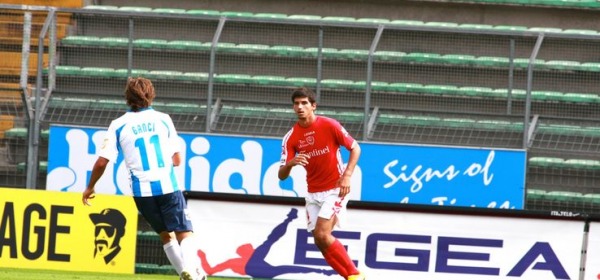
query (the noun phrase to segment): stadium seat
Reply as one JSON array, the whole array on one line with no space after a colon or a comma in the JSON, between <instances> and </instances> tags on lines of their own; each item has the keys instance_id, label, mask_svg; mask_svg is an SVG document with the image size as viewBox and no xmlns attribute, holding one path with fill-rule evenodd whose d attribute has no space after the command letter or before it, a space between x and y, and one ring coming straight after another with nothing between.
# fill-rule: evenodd
<instances>
[{"instance_id":1,"label":"stadium seat","mask_svg":"<svg viewBox=\"0 0 600 280\"><path fill-rule=\"evenodd\" d=\"M318 80L314 78L294 77L290 77L286 79L286 81L287 83L293 86L300 87L304 86L305 87L313 87L316 85L317 81Z\"/></svg>"},{"instance_id":2,"label":"stadium seat","mask_svg":"<svg viewBox=\"0 0 600 280\"><path fill-rule=\"evenodd\" d=\"M583 199L583 194L578 192L568 191L549 191L551 192L547 192L544 196L545 199L553 200L567 202L581 202L585 199Z\"/></svg>"},{"instance_id":3,"label":"stadium seat","mask_svg":"<svg viewBox=\"0 0 600 280\"><path fill-rule=\"evenodd\" d=\"M220 14L220 12L215 10L206 10L196 9L186 10L186 14L194 15L207 16L219 16Z\"/></svg>"},{"instance_id":4,"label":"stadium seat","mask_svg":"<svg viewBox=\"0 0 600 280\"><path fill-rule=\"evenodd\" d=\"M157 39L137 39L133 41L133 43L134 47L143 48L160 49L165 48L169 46L167 40Z\"/></svg>"},{"instance_id":5,"label":"stadium seat","mask_svg":"<svg viewBox=\"0 0 600 280\"><path fill-rule=\"evenodd\" d=\"M107 78L116 76L115 69L106 67L83 67L79 70L81 74L87 76L99 77L103 77Z\"/></svg>"},{"instance_id":6,"label":"stadium seat","mask_svg":"<svg viewBox=\"0 0 600 280\"><path fill-rule=\"evenodd\" d=\"M526 199L529 200L537 200L544 199L547 192L545 190L537 189L533 189L529 187L527 187L526 195Z\"/></svg>"},{"instance_id":7,"label":"stadium seat","mask_svg":"<svg viewBox=\"0 0 600 280\"><path fill-rule=\"evenodd\" d=\"M446 118L442 119L442 121L447 127L452 128L471 128L475 127L476 121L472 119L462 118Z\"/></svg>"},{"instance_id":8,"label":"stadium seat","mask_svg":"<svg viewBox=\"0 0 600 280\"><path fill-rule=\"evenodd\" d=\"M60 42L64 45L96 45L100 42L100 38L96 36L68 36L60 40Z\"/></svg>"},{"instance_id":9,"label":"stadium seat","mask_svg":"<svg viewBox=\"0 0 600 280\"><path fill-rule=\"evenodd\" d=\"M173 41L169 41L166 45L167 48L179 49L183 50L204 51L210 50L210 46L198 41L175 40L174 40Z\"/></svg>"},{"instance_id":10,"label":"stadium seat","mask_svg":"<svg viewBox=\"0 0 600 280\"><path fill-rule=\"evenodd\" d=\"M322 19L322 17L318 15L309 15L297 14L293 14L295 15L290 15L286 18L293 20L302 20L311 21L318 20Z\"/></svg>"},{"instance_id":11,"label":"stadium seat","mask_svg":"<svg viewBox=\"0 0 600 280\"><path fill-rule=\"evenodd\" d=\"M560 168L564 167L564 164L565 160L561 158L551 157L531 157L528 161L529 165L532 166L546 167L553 168Z\"/></svg>"},{"instance_id":12,"label":"stadium seat","mask_svg":"<svg viewBox=\"0 0 600 280\"><path fill-rule=\"evenodd\" d=\"M276 46L271 46L268 50L268 52L276 55L294 57L298 57L303 55L304 53L304 48L302 47L296 46L274 45Z\"/></svg>"},{"instance_id":13,"label":"stadium seat","mask_svg":"<svg viewBox=\"0 0 600 280\"><path fill-rule=\"evenodd\" d=\"M580 159L566 159L564 163L565 167L577 169L600 170L600 161L596 160Z\"/></svg>"},{"instance_id":14,"label":"stadium seat","mask_svg":"<svg viewBox=\"0 0 600 280\"><path fill-rule=\"evenodd\" d=\"M185 14L186 12L186 10L185 9L169 8L156 8L152 9L152 12L158 13L169 14Z\"/></svg>"},{"instance_id":15,"label":"stadium seat","mask_svg":"<svg viewBox=\"0 0 600 280\"><path fill-rule=\"evenodd\" d=\"M257 76L252 76L251 80L260 85L279 86L283 85L287 85L286 78L282 76L270 75L255 75Z\"/></svg>"},{"instance_id":16,"label":"stadium seat","mask_svg":"<svg viewBox=\"0 0 600 280\"><path fill-rule=\"evenodd\" d=\"M281 13L257 13L253 15L254 18L258 18L273 19L285 19L289 16L287 14Z\"/></svg>"},{"instance_id":17,"label":"stadium seat","mask_svg":"<svg viewBox=\"0 0 600 280\"><path fill-rule=\"evenodd\" d=\"M258 83L258 79L253 78L251 75L243 74L218 74L220 75L216 75L215 80L217 82L228 83L232 84L247 83Z\"/></svg>"},{"instance_id":18,"label":"stadium seat","mask_svg":"<svg viewBox=\"0 0 600 280\"><path fill-rule=\"evenodd\" d=\"M118 8L119 11L136 12L151 12L152 10L153 9L149 7L137 6L122 6Z\"/></svg>"},{"instance_id":19,"label":"stadium seat","mask_svg":"<svg viewBox=\"0 0 600 280\"><path fill-rule=\"evenodd\" d=\"M253 15L254 14L250 12L232 11L223 11L218 14L221 16L223 16L231 18L242 17L252 17Z\"/></svg>"}]
</instances>

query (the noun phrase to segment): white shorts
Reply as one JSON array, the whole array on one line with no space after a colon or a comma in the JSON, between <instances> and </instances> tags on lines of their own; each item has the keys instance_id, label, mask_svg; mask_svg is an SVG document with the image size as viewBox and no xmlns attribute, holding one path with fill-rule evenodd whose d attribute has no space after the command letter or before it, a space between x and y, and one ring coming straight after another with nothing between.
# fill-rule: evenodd
<instances>
[{"instance_id":1,"label":"white shorts","mask_svg":"<svg viewBox=\"0 0 600 280\"><path fill-rule=\"evenodd\" d=\"M346 207L348 200L348 195L343 198L339 197L339 188L335 188L327 191L312 193L308 193L305 198L306 202L307 225L307 229L310 233L315 229L318 217L320 217L328 220L334 217L337 217L336 226L334 227L341 228L344 223L346 215Z\"/></svg>"}]
</instances>

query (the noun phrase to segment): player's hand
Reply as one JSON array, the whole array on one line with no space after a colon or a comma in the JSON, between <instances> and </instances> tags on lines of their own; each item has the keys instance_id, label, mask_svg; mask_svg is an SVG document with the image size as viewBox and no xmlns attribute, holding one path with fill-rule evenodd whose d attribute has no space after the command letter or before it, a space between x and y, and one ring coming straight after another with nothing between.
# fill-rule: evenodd
<instances>
[{"instance_id":1,"label":"player's hand","mask_svg":"<svg viewBox=\"0 0 600 280\"><path fill-rule=\"evenodd\" d=\"M88 201L90 200L94 198L95 198L95 191L92 189L86 188L83 193L82 197L82 201L84 205L89 206L91 206L91 203Z\"/></svg>"},{"instance_id":2,"label":"player's hand","mask_svg":"<svg viewBox=\"0 0 600 280\"><path fill-rule=\"evenodd\" d=\"M350 193L350 177L348 176L341 176L337 183L337 188L338 186L340 190L339 193L339 197L344 197L348 194Z\"/></svg>"},{"instance_id":3,"label":"player's hand","mask_svg":"<svg viewBox=\"0 0 600 280\"><path fill-rule=\"evenodd\" d=\"M297 155L291 161L294 166L297 165L305 166L308 165L308 160L310 157L310 155L301 153Z\"/></svg>"}]
</instances>

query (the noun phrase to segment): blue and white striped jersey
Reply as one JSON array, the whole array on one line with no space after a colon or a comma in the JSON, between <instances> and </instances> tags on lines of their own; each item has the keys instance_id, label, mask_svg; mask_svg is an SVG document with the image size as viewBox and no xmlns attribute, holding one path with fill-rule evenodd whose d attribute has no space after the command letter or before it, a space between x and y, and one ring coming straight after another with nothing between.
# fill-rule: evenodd
<instances>
[{"instance_id":1,"label":"blue and white striped jersey","mask_svg":"<svg viewBox=\"0 0 600 280\"><path fill-rule=\"evenodd\" d=\"M155 110L150 107L137 112L128 112L111 122L98 155L115 163L119 152L123 153L125 163L130 174L131 184L133 195L137 197L155 196L170 193L179 190L173 164L172 157L175 153L180 151L178 136L172 120L169 115Z\"/></svg>"}]
</instances>

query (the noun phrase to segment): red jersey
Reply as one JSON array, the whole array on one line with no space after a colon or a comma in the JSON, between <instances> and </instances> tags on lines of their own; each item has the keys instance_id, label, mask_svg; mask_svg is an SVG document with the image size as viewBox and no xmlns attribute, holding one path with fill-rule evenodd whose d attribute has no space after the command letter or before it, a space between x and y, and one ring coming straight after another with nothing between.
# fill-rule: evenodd
<instances>
[{"instance_id":1,"label":"red jersey","mask_svg":"<svg viewBox=\"0 0 600 280\"><path fill-rule=\"evenodd\" d=\"M310 155L308 163L305 167L307 175L308 192L312 193L324 191L334 188L336 183L344 171L344 167L339 147L343 146L350 151L355 141L339 122L333 119L321 116L317 116L314 122L308 127L301 127L297 122L292 128L284 137L282 143L282 151L280 165L282 166L295 157L296 154L301 153Z\"/></svg>"}]
</instances>

